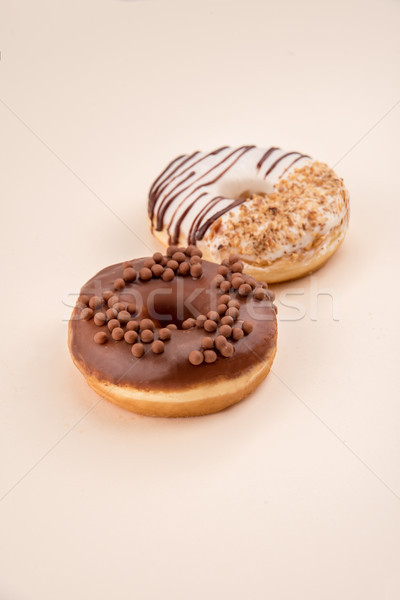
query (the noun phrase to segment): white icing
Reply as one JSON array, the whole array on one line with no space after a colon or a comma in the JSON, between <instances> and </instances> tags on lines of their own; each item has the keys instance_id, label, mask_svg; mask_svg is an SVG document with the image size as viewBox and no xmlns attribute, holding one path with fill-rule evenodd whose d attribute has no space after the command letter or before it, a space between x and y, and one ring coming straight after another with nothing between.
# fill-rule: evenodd
<instances>
[{"instance_id":1,"label":"white icing","mask_svg":"<svg viewBox=\"0 0 400 600\"><path fill-rule=\"evenodd\" d=\"M210 154L199 152L181 157L172 162L152 187L155 199L153 224L156 228L158 214L172 198L163 218L163 226L167 228L169 234L173 236L177 224L179 224L180 234L187 240L194 222L206 206L210 207L200 222L196 223L196 229L222 210L228 207L245 192L270 194L281 176L287 177L294 169L313 163L313 159L296 152L289 153L281 149L272 149L266 159L258 166L267 152L265 148L244 146L237 148L228 147L216 153ZM346 213L346 208L336 195L326 198L316 230L312 231L302 231L300 225L296 226L296 214L294 218L292 231L297 243L283 244L263 258L272 261L306 248L311 244L316 234L323 237L340 224ZM223 234L208 237L209 228L199 245L206 245L216 261L220 257L218 246L223 243ZM240 209L240 205L222 214L222 231L227 223ZM246 260L256 262L260 260L250 248L243 247L242 257ZM266 229L269 223L258 223L260 233ZM216 202L210 206L210 200Z\"/></svg>"},{"instance_id":2,"label":"white icing","mask_svg":"<svg viewBox=\"0 0 400 600\"><path fill-rule=\"evenodd\" d=\"M215 197L222 196L227 200L216 203L215 207L207 212L206 220L225 207L229 205L245 191L264 193L270 193L274 185L288 166L298 157L301 153L292 154L282 159L267 177L267 172L274 163L288 152L277 148L264 162L259 170L256 166L268 150L255 147L245 152L243 148L235 148L229 147L214 155L200 152L190 160L185 162L189 155L185 155L172 163L161 178L159 183L163 189L158 195L154 210L156 215L165 198L174 196L174 200L165 212L164 223L172 234L175 225L179 218L198 195L205 193L193 206L183 220L180 226L181 233L187 238L193 221L204 207ZM301 157L293 166L298 167L311 159ZM178 170L174 172L178 165Z\"/></svg>"}]
</instances>

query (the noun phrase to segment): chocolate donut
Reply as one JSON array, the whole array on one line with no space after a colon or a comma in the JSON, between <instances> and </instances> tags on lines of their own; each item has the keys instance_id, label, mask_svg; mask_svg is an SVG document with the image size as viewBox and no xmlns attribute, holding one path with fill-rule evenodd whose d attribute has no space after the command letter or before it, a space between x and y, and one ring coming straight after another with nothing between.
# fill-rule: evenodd
<instances>
[{"instance_id":1,"label":"chocolate donut","mask_svg":"<svg viewBox=\"0 0 400 600\"><path fill-rule=\"evenodd\" d=\"M201 259L201 251L193 245L183 249L172 245L165 256L157 251L151 258L138 259L104 268L82 287L69 324L69 346L72 359L93 389L106 399L139 414L170 417L196 416L220 411L244 398L267 376L275 355L277 335L276 309L273 303L274 296L265 283L260 284L243 272L243 265L237 255L232 255L219 266Z\"/></svg>"},{"instance_id":2,"label":"chocolate donut","mask_svg":"<svg viewBox=\"0 0 400 600\"><path fill-rule=\"evenodd\" d=\"M253 146L223 147L209 153L199 152L181 156L170 163L154 182L149 192L148 209L152 232L164 244L196 244L208 260L219 262L233 252L239 254L245 265L245 272L258 279L272 283L296 278L312 272L322 266L337 249L343 240L347 229L349 217L349 195L341 179L327 165L299 152L288 152L276 147L266 149Z\"/></svg>"}]
</instances>

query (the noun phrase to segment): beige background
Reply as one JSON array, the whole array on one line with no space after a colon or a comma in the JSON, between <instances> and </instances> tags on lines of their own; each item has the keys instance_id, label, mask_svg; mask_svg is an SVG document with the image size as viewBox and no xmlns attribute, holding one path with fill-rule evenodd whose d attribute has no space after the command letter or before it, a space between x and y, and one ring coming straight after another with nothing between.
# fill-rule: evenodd
<instances>
[{"instance_id":1,"label":"beige background","mask_svg":"<svg viewBox=\"0 0 400 600\"><path fill-rule=\"evenodd\" d=\"M400 597L399 286L399 249L400 3L396 0L318 2L121 0L0 0L0 74L1 272L2 289L0 443L0 600L138 599L143 600L257 599L394 600ZM325 268L310 278L277 288L279 311L279 348L272 374L248 400L221 414L187 421L140 418L97 399L69 360L66 343L70 298L88 278L105 265L151 252L158 248L147 228L145 195L155 175L178 153L246 143L303 150L336 167L350 189L352 204L351 226L343 247Z\"/></svg>"}]
</instances>

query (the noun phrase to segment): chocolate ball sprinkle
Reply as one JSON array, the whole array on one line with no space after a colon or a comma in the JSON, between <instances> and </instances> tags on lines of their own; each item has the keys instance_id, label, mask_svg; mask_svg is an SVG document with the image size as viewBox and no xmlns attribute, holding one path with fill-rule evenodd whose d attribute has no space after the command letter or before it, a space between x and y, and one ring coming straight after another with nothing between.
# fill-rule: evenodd
<instances>
[{"instance_id":1,"label":"chocolate ball sprinkle","mask_svg":"<svg viewBox=\"0 0 400 600\"><path fill-rule=\"evenodd\" d=\"M106 316L104 313L100 312L99 312L94 315L94 323L98 326L102 326L105 324L106 320Z\"/></svg>"},{"instance_id":2,"label":"chocolate ball sprinkle","mask_svg":"<svg viewBox=\"0 0 400 600\"><path fill-rule=\"evenodd\" d=\"M164 352L165 346L162 340L157 340L153 342L152 346L152 350L154 354L160 354Z\"/></svg>"},{"instance_id":3,"label":"chocolate ball sprinkle","mask_svg":"<svg viewBox=\"0 0 400 600\"><path fill-rule=\"evenodd\" d=\"M207 313L207 319L214 320L212 321L218 322L220 318L220 316L218 312L212 310Z\"/></svg>"},{"instance_id":4,"label":"chocolate ball sprinkle","mask_svg":"<svg viewBox=\"0 0 400 600\"><path fill-rule=\"evenodd\" d=\"M219 301L222 304L228 304L228 303L231 299L230 295L226 294L222 294L224 295L220 296Z\"/></svg>"},{"instance_id":5,"label":"chocolate ball sprinkle","mask_svg":"<svg viewBox=\"0 0 400 600\"><path fill-rule=\"evenodd\" d=\"M113 307L117 312L124 311L126 308L126 303L122 302L118 302L114 304Z\"/></svg>"},{"instance_id":6,"label":"chocolate ball sprinkle","mask_svg":"<svg viewBox=\"0 0 400 600\"><path fill-rule=\"evenodd\" d=\"M141 331L140 335L141 341L145 343L149 343L153 341L154 338L154 334L152 330L150 329L145 329Z\"/></svg>"},{"instance_id":7,"label":"chocolate ball sprinkle","mask_svg":"<svg viewBox=\"0 0 400 600\"><path fill-rule=\"evenodd\" d=\"M197 350L195 350L190 352L188 359L191 364L197 366L201 364L203 362L204 358L203 353Z\"/></svg>"},{"instance_id":8,"label":"chocolate ball sprinkle","mask_svg":"<svg viewBox=\"0 0 400 600\"><path fill-rule=\"evenodd\" d=\"M155 252L152 257L156 264L157 263L161 263L163 259L163 254L160 252Z\"/></svg>"},{"instance_id":9,"label":"chocolate ball sprinkle","mask_svg":"<svg viewBox=\"0 0 400 600\"><path fill-rule=\"evenodd\" d=\"M220 288L224 293L229 291L231 286L231 283L228 281L224 281L220 284Z\"/></svg>"},{"instance_id":10,"label":"chocolate ball sprinkle","mask_svg":"<svg viewBox=\"0 0 400 600\"><path fill-rule=\"evenodd\" d=\"M161 328L158 333L158 336L160 340L165 341L170 340L171 336L171 330L166 327L167 328Z\"/></svg>"},{"instance_id":11,"label":"chocolate ball sprinkle","mask_svg":"<svg viewBox=\"0 0 400 600\"><path fill-rule=\"evenodd\" d=\"M133 344L137 341L138 337L137 331L129 330L125 332L124 337L125 342L129 344Z\"/></svg>"},{"instance_id":12,"label":"chocolate ball sprinkle","mask_svg":"<svg viewBox=\"0 0 400 600\"><path fill-rule=\"evenodd\" d=\"M178 328L176 324L172 323L167 325L167 329L173 330L177 330Z\"/></svg>"},{"instance_id":13,"label":"chocolate ball sprinkle","mask_svg":"<svg viewBox=\"0 0 400 600\"><path fill-rule=\"evenodd\" d=\"M246 335L251 333L252 332L254 328L253 324L249 321L244 321L242 325L242 328L244 332Z\"/></svg>"},{"instance_id":14,"label":"chocolate ball sprinkle","mask_svg":"<svg viewBox=\"0 0 400 600\"><path fill-rule=\"evenodd\" d=\"M228 258L229 264L233 264L239 261L240 260L240 256L237 254L231 253Z\"/></svg>"},{"instance_id":15,"label":"chocolate ball sprinkle","mask_svg":"<svg viewBox=\"0 0 400 600\"><path fill-rule=\"evenodd\" d=\"M226 304L219 304L217 307L217 311L219 315L224 315L227 309L228 308Z\"/></svg>"},{"instance_id":16,"label":"chocolate ball sprinkle","mask_svg":"<svg viewBox=\"0 0 400 600\"><path fill-rule=\"evenodd\" d=\"M101 307L103 303L103 298L99 296L92 296L89 301L89 307L93 309L96 309Z\"/></svg>"},{"instance_id":17,"label":"chocolate ball sprinkle","mask_svg":"<svg viewBox=\"0 0 400 600\"><path fill-rule=\"evenodd\" d=\"M202 265L198 263L191 266L190 271L190 275L195 278L199 278L202 275L203 271Z\"/></svg>"},{"instance_id":18,"label":"chocolate ball sprinkle","mask_svg":"<svg viewBox=\"0 0 400 600\"><path fill-rule=\"evenodd\" d=\"M164 271L163 275L162 273L162 278L163 280L168 282L173 280L175 275L173 270L170 268L166 268Z\"/></svg>"},{"instance_id":19,"label":"chocolate ball sprinkle","mask_svg":"<svg viewBox=\"0 0 400 600\"><path fill-rule=\"evenodd\" d=\"M254 298L258 300L262 300L266 298L267 294L267 292L265 289L261 288L256 288L254 291Z\"/></svg>"},{"instance_id":20,"label":"chocolate ball sprinkle","mask_svg":"<svg viewBox=\"0 0 400 600\"><path fill-rule=\"evenodd\" d=\"M114 327L111 333L113 339L117 341L120 341L124 336L124 332L122 328L120 327Z\"/></svg>"},{"instance_id":21,"label":"chocolate ball sprinkle","mask_svg":"<svg viewBox=\"0 0 400 600\"><path fill-rule=\"evenodd\" d=\"M123 278L125 282L133 282L136 278L137 275L136 270L131 267L130 267L123 269Z\"/></svg>"},{"instance_id":22,"label":"chocolate ball sprinkle","mask_svg":"<svg viewBox=\"0 0 400 600\"><path fill-rule=\"evenodd\" d=\"M198 315L198 316L196 319L196 323L197 327L204 327L204 323L207 321L207 317L206 316L201 314L202 315Z\"/></svg>"},{"instance_id":23,"label":"chocolate ball sprinkle","mask_svg":"<svg viewBox=\"0 0 400 600\"><path fill-rule=\"evenodd\" d=\"M217 328L217 324L214 320L208 319L207 319L204 324L204 329L208 332L212 332L216 330Z\"/></svg>"},{"instance_id":24,"label":"chocolate ball sprinkle","mask_svg":"<svg viewBox=\"0 0 400 600\"><path fill-rule=\"evenodd\" d=\"M219 287L221 283L225 281L225 279L222 275L218 274L213 278L212 283L215 287Z\"/></svg>"},{"instance_id":25,"label":"chocolate ball sprinkle","mask_svg":"<svg viewBox=\"0 0 400 600\"><path fill-rule=\"evenodd\" d=\"M80 313L80 318L83 320L89 320L93 317L94 313L93 309L89 308L84 308Z\"/></svg>"},{"instance_id":26,"label":"chocolate ball sprinkle","mask_svg":"<svg viewBox=\"0 0 400 600\"><path fill-rule=\"evenodd\" d=\"M164 267L161 264L157 263L151 267L151 270L152 272L155 277L161 277L164 271Z\"/></svg>"},{"instance_id":27,"label":"chocolate ball sprinkle","mask_svg":"<svg viewBox=\"0 0 400 600\"><path fill-rule=\"evenodd\" d=\"M186 330L189 329L190 329L196 326L196 320L193 318L189 318L182 322L182 329Z\"/></svg>"},{"instance_id":28,"label":"chocolate ball sprinkle","mask_svg":"<svg viewBox=\"0 0 400 600\"><path fill-rule=\"evenodd\" d=\"M232 332L232 328L230 325L226 324L224 325L222 325L219 329L219 334L225 337L226 338L230 337Z\"/></svg>"},{"instance_id":29,"label":"chocolate ball sprinkle","mask_svg":"<svg viewBox=\"0 0 400 600\"><path fill-rule=\"evenodd\" d=\"M163 256L162 260L160 264L165 267L168 261L169 260L167 256Z\"/></svg>"},{"instance_id":30,"label":"chocolate ball sprinkle","mask_svg":"<svg viewBox=\"0 0 400 600\"><path fill-rule=\"evenodd\" d=\"M236 262L231 266L232 273L238 273L243 271L243 267L244 267L243 263L240 261Z\"/></svg>"},{"instance_id":31,"label":"chocolate ball sprinkle","mask_svg":"<svg viewBox=\"0 0 400 600\"><path fill-rule=\"evenodd\" d=\"M220 351L222 347L226 345L227 344L227 340L223 335L219 335L215 338L214 342L215 348Z\"/></svg>"},{"instance_id":32,"label":"chocolate ball sprinkle","mask_svg":"<svg viewBox=\"0 0 400 600\"><path fill-rule=\"evenodd\" d=\"M227 342L224 346L221 347L220 352L223 357L231 357L234 351L234 347L231 343Z\"/></svg>"},{"instance_id":33,"label":"chocolate ball sprinkle","mask_svg":"<svg viewBox=\"0 0 400 600\"><path fill-rule=\"evenodd\" d=\"M224 265L220 265L217 270L217 273L220 274L225 277L227 274L228 276L229 271L228 267Z\"/></svg>"},{"instance_id":34,"label":"chocolate ball sprinkle","mask_svg":"<svg viewBox=\"0 0 400 600\"><path fill-rule=\"evenodd\" d=\"M217 359L217 354L212 350L205 350L204 353L204 359L206 363L214 363Z\"/></svg>"},{"instance_id":35,"label":"chocolate ball sprinkle","mask_svg":"<svg viewBox=\"0 0 400 600\"><path fill-rule=\"evenodd\" d=\"M179 265L179 266L178 270L181 275L185 276L189 273L190 269L190 266L188 262L181 262Z\"/></svg>"},{"instance_id":36,"label":"chocolate ball sprinkle","mask_svg":"<svg viewBox=\"0 0 400 600\"><path fill-rule=\"evenodd\" d=\"M200 257L196 255L192 256L191 255L190 261L189 261L191 265L197 264L201 264L201 262L202 262Z\"/></svg>"},{"instance_id":37,"label":"chocolate ball sprinkle","mask_svg":"<svg viewBox=\"0 0 400 600\"><path fill-rule=\"evenodd\" d=\"M139 329L139 325L138 321L132 320L133 321L129 321L126 325L126 330L128 331L132 330L137 332Z\"/></svg>"},{"instance_id":38,"label":"chocolate ball sprinkle","mask_svg":"<svg viewBox=\"0 0 400 600\"><path fill-rule=\"evenodd\" d=\"M123 289L125 286L125 281L121 278L117 278L114 282L114 289L117 290Z\"/></svg>"},{"instance_id":39,"label":"chocolate ball sprinkle","mask_svg":"<svg viewBox=\"0 0 400 600\"><path fill-rule=\"evenodd\" d=\"M243 296L247 296L251 293L252 289L250 285L246 283L245 283L241 285L238 290L239 295Z\"/></svg>"},{"instance_id":40,"label":"chocolate ball sprinkle","mask_svg":"<svg viewBox=\"0 0 400 600\"><path fill-rule=\"evenodd\" d=\"M235 320L237 319L239 315L239 311L238 309L234 307L229 307L226 313L226 316L230 316Z\"/></svg>"},{"instance_id":41,"label":"chocolate ball sprinkle","mask_svg":"<svg viewBox=\"0 0 400 600\"><path fill-rule=\"evenodd\" d=\"M78 302L83 305L86 306L88 306L90 298L86 295L80 295L78 299ZM112 296L112 293L111 294Z\"/></svg>"},{"instance_id":42,"label":"chocolate ball sprinkle","mask_svg":"<svg viewBox=\"0 0 400 600\"><path fill-rule=\"evenodd\" d=\"M173 245L167 247L166 253L168 257L172 257L175 252L179 251L179 248L177 246Z\"/></svg>"},{"instance_id":43,"label":"chocolate ball sprinkle","mask_svg":"<svg viewBox=\"0 0 400 600\"><path fill-rule=\"evenodd\" d=\"M186 260L186 256L184 252L178 251L179 252L175 252L172 256L172 259L178 262L179 263L181 263Z\"/></svg>"},{"instance_id":44,"label":"chocolate ball sprinkle","mask_svg":"<svg viewBox=\"0 0 400 600\"><path fill-rule=\"evenodd\" d=\"M231 316L227 316L222 317L221 321L221 325L229 325L231 326L234 322L233 318Z\"/></svg>"},{"instance_id":45,"label":"chocolate ball sprinkle","mask_svg":"<svg viewBox=\"0 0 400 600\"><path fill-rule=\"evenodd\" d=\"M253 291L257 286L257 284L256 280L251 277L247 277L246 279L246 283L250 285Z\"/></svg>"},{"instance_id":46,"label":"chocolate ball sprinkle","mask_svg":"<svg viewBox=\"0 0 400 600\"><path fill-rule=\"evenodd\" d=\"M119 300L118 296L114 295L108 299L107 303L110 309L111 308L115 305L115 304L119 302Z\"/></svg>"},{"instance_id":47,"label":"chocolate ball sprinkle","mask_svg":"<svg viewBox=\"0 0 400 600\"><path fill-rule=\"evenodd\" d=\"M213 348L214 344L214 341L212 337L208 336L207 336L203 338L201 342L201 347L204 349L208 349Z\"/></svg>"},{"instance_id":48,"label":"chocolate ball sprinkle","mask_svg":"<svg viewBox=\"0 0 400 600\"><path fill-rule=\"evenodd\" d=\"M244 334L243 330L239 327L234 327L232 330L232 338L236 341L240 339L244 336Z\"/></svg>"},{"instance_id":49,"label":"chocolate ball sprinkle","mask_svg":"<svg viewBox=\"0 0 400 600\"><path fill-rule=\"evenodd\" d=\"M143 281L147 281L151 279L153 274L152 273L151 269L147 267L142 267L139 272L139 278Z\"/></svg>"},{"instance_id":50,"label":"chocolate ball sprinkle","mask_svg":"<svg viewBox=\"0 0 400 600\"><path fill-rule=\"evenodd\" d=\"M151 267L155 265L155 260L152 258L146 258L143 263L143 267L151 269Z\"/></svg>"},{"instance_id":51,"label":"chocolate ball sprinkle","mask_svg":"<svg viewBox=\"0 0 400 600\"><path fill-rule=\"evenodd\" d=\"M244 282L243 278L235 277L237 278L233 278L231 283L233 288L236 290L237 290L241 287L240 286L244 284Z\"/></svg>"},{"instance_id":52,"label":"chocolate ball sprinkle","mask_svg":"<svg viewBox=\"0 0 400 600\"><path fill-rule=\"evenodd\" d=\"M166 266L174 271L178 270L179 264L177 261L171 259L171 260L168 261Z\"/></svg>"},{"instance_id":53,"label":"chocolate ball sprinkle","mask_svg":"<svg viewBox=\"0 0 400 600\"><path fill-rule=\"evenodd\" d=\"M116 319L111 319L108 323L107 325L109 330L112 332L115 328L119 328L120 326L120 322Z\"/></svg>"},{"instance_id":54,"label":"chocolate ball sprinkle","mask_svg":"<svg viewBox=\"0 0 400 600\"><path fill-rule=\"evenodd\" d=\"M100 344L104 344L106 341L107 343L107 334L101 330L94 335L94 339L95 343Z\"/></svg>"},{"instance_id":55,"label":"chocolate ball sprinkle","mask_svg":"<svg viewBox=\"0 0 400 600\"><path fill-rule=\"evenodd\" d=\"M190 255L193 256L197 256L201 258L203 254L201 250L195 246L192 246L191 248Z\"/></svg>"},{"instance_id":56,"label":"chocolate ball sprinkle","mask_svg":"<svg viewBox=\"0 0 400 600\"><path fill-rule=\"evenodd\" d=\"M109 302L108 301L114 294L114 292L110 290L106 290L103 294L103 298L105 302Z\"/></svg>"},{"instance_id":57,"label":"chocolate ball sprinkle","mask_svg":"<svg viewBox=\"0 0 400 600\"><path fill-rule=\"evenodd\" d=\"M233 299L228 302L228 308L234 307L238 309L240 308L240 301L236 299Z\"/></svg>"},{"instance_id":58,"label":"chocolate ball sprinkle","mask_svg":"<svg viewBox=\"0 0 400 600\"><path fill-rule=\"evenodd\" d=\"M109 308L106 312L106 314L107 320L111 320L116 318L118 314L118 311L114 308Z\"/></svg>"},{"instance_id":59,"label":"chocolate ball sprinkle","mask_svg":"<svg viewBox=\"0 0 400 600\"><path fill-rule=\"evenodd\" d=\"M124 325L130 321L131 316L129 312L125 310L123 310L118 313L118 319L122 325Z\"/></svg>"},{"instance_id":60,"label":"chocolate ball sprinkle","mask_svg":"<svg viewBox=\"0 0 400 600\"><path fill-rule=\"evenodd\" d=\"M144 352L144 347L142 343L135 343L132 347L131 351L134 357L139 358L143 356Z\"/></svg>"},{"instance_id":61,"label":"chocolate ball sprinkle","mask_svg":"<svg viewBox=\"0 0 400 600\"><path fill-rule=\"evenodd\" d=\"M146 318L141 320L139 326L140 326L140 330L144 330L149 329L153 331L154 329L154 324L152 320Z\"/></svg>"}]
</instances>

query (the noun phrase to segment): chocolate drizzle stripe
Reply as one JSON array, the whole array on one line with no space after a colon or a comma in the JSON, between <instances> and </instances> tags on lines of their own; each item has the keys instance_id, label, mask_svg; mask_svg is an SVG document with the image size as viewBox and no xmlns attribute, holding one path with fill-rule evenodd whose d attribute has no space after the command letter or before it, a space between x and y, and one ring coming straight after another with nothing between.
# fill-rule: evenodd
<instances>
[{"instance_id":1,"label":"chocolate drizzle stripe","mask_svg":"<svg viewBox=\"0 0 400 600\"><path fill-rule=\"evenodd\" d=\"M297 162L303 158L312 158L308 155L300 154L300 156L299 156L295 159L288 165L280 176L281 179L287 171Z\"/></svg>"},{"instance_id":2,"label":"chocolate drizzle stripe","mask_svg":"<svg viewBox=\"0 0 400 600\"><path fill-rule=\"evenodd\" d=\"M184 156L186 155L180 155L170 162L167 166L154 181L150 189L149 194L150 195L151 195L154 189L158 184L160 180L175 163L180 160L186 157Z\"/></svg>"},{"instance_id":3,"label":"chocolate drizzle stripe","mask_svg":"<svg viewBox=\"0 0 400 600\"><path fill-rule=\"evenodd\" d=\"M197 183L213 171L214 171L223 164L235 154L241 151L243 152L224 170L212 180L203 183L192 189L190 193L185 197L183 201L186 201L188 197L202 187L204 187L214 183L224 174L247 152L255 146L241 146L243 147L236 148L215 165L192 182L187 186L179 191L175 196L169 198L169 196L173 190L170 191L164 198L157 212L156 217L157 217L156 230L159 231L163 229L164 223L164 216L169 207L178 195L188 190L192 186Z\"/></svg>"},{"instance_id":4,"label":"chocolate drizzle stripe","mask_svg":"<svg viewBox=\"0 0 400 600\"><path fill-rule=\"evenodd\" d=\"M180 235L180 231L181 225L183 221L191 209L199 199L207 194L207 192L203 192L203 193L196 197L188 206L182 213L178 219L175 225L174 232L172 236L170 234L170 228L174 218L177 212L181 205L181 203L176 210L170 224L168 228L168 234L169 244L175 244L178 242Z\"/></svg>"},{"instance_id":5,"label":"chocolate drizzle stripe","mask_svg":"<svg viewBox=\"0 0 400 600\"><path fill-rule=\"evenodd\" d=\"M234 201L229 205L219 211L213 215L196 231L195 236L195 240L201 240L204 236L209 227L218 219L227 212L246 201L246 197L240 198Z\"/></svg>"},{"instance_id":6,"label":"chocolate drizzle stripe","mask_svg":"<svg viewBox=\"0 0 400 600\"><path fill-rule=\"evenodd\" d=\"M254 148L254 146L248 146L239 148L244 150L239 156L235 158L234 162L230 165L221 173L213 180L206 183L200 185L196 188L190 193L193 193L205 185L210 185L214 183L228 171L245 153ZM197 229L203 217L201 217L196 226ZM177 232L178 240L180 235L180 229L178 228ZM226 198L222 197L218 197L218 200ZM196 237L196 229L194 229L194 234ZM193 223L191 229L193 229ZM222 160L220 164L222 164Z\"/></svg>"},{"instance_id":7,"label":"chocolate drizzle stripe","mask_svg":"<svg viewBox=\"0 0 400 600\"><path fill-rule=\"evenodd\" d=\"M280 150L280 148L276 147L271 147L266 151L257 164L257 170L260 170L261 167L267 158L273 153L277 150Z\"/></svg>"},{"instance_id":8,"label":"chocolate drizzle stripe","mask_svg":"<svg viewBox=\"0 0 400 600\"><path fill-rule=\"evenodd\" d=\"M178 188L185 183L192 177L196 174L195 171L191 171L186 177L179 182L165 195L158 208L156 212L156 230L159 231L163 229L164 216L166 211L174 200L183 192L189 188L191 184L190 184L182 189L177 191L175 195L169 198L170 194L174 192Z\"/></svg>"},{"instance_id":9,"label":"chocolate drizzle stripe","mask_svg":"<svg viewBox=\"0 0 400 600\"><path fill-rule=\"evenodd\" d=\"M149 200L152 204L152 208L151 219L154 215L154 208L157 200L163 192L176 178L180 177L190 169L199 163L204 160L209 156L216 155L229 147L225 146L217 149L205 155L186 166L185 170L180 170L187 162L196 157L199 154L199 150L186 157L186 159L177 166L171 173L167 175L163 181L162 180L152 194L149 196Z\"/></svg>"},{"instance_id":10,"label":"chocolate drizzle stripe","mask_svg":"<svg viewBox=\"0 0 400 600\"><path fill-rule=\"evenodd\" d=\"M266 172L264 176L264 179L270 174L283 159L289 156L294 155L300 155L301 158L301 153L297 152L289 152L284 154L273 163Z\"/></svg>"},{"instance_id":11,"label":"chocolate drizzle stripe","mask_svg":"<svg viewBox=\"0 0 400 600\"><path fill-rule=\"evenodd\" d=\"M182 156L178 158L185 158L181 163L176 166L174 170L170 173L163 179L162 178L163 176L168 170L176 161L172 161L170 164L157 179L154 183L150 190L149 195L149 214L150 218L153 218L155 205L160 194L166 185L168 185L171 180L170 178L185 164L200 152L197 151L188 156Z\"/></svg>"},{"instance_id":12,"label":"chocolate drizzle stripe","mask_svg":"<svg viewBox=\"0 0 400 600\"><path fill-rule=\"evenodd\" d=\"M189 231L188 240L189 244L195 244L196 240L196 233L203 219L206 215L220 200L225 198L222 196L218 196L213 198L206 204L193 221Z\"/></svg>"}]
</instances>

